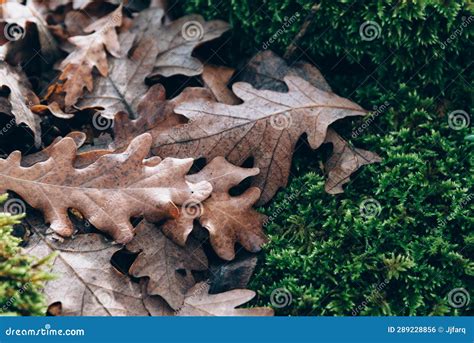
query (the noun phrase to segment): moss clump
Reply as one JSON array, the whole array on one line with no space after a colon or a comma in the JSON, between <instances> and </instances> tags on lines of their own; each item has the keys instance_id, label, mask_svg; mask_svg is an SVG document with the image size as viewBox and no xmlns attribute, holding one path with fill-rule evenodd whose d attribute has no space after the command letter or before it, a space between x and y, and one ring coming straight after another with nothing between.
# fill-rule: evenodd
<instances>
[{"instance_id":1,"label":"moss clump","mask_svg":"<svg viewBox=\"0 0 474 343\"><path fill-rule=\"evenodd\" d=\"M467 315L473 305L452 306L449 295L455 288L472 289L474 242L473 192L474 180L473 155L472 131L469 125L455 124L449 118L457 113L468 119L473 112L472 85L473 68L469 53L473 47L474 17L468 1L412 1L398 2L376 1L323 1L291 63L298 59L308 60L318 66L336 92L357 102L369 109L376 107L372 117L339 125L336 130L358 147L377 152L384 158L381 164L364 167L345 188L345 193L333 196L324 193L324 175L317 163L317 156L306 149L297 152L288 188L280 192L271 204L261 211L273 217L266 227L271 239L265 250L266 255L251 285L259 294L259 305L271 304L271 296L275 289L284 288L292 294L292 304L277 309L278 314L305 315ZM218 18L230 21L234 28L229 45L217 50L218 56L233 64L256 53L278 30L287 18L297 14L298 19L279 34L268 48L282 54L298 31L313 1L194 0L178 3L174 11L204 13L206 19ZM363 23L376 22L377 36L374 40L362 39L360 30Z\"/></svg>"},{"instance_id":2,"label":"moss clump","mask_svg":"<svg viewBox=\"0 0 474 343\"><path fill-rule=\"evenodd\" d=\"M13 225L18 224L23 215L12 215L8 213L0 213L0 315L44 315L46 310L45 302L41 290L44 281L51 279L50 275L41 270L42 266L47 262L47 258L39 261L29 256L22 254L19 245L21 240L12 235ZM0 197L0 204L6 200L6 195Z\"/></svg>"}]
</instances>

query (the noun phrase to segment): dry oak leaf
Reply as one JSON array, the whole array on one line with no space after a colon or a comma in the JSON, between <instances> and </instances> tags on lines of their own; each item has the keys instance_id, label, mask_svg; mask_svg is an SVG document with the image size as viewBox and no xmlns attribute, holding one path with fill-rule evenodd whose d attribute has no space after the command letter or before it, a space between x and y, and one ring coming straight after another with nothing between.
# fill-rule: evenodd
<instances>
[{"instance_id":1,"label":"dry oak leaf","mask_svg":"<svg viewBox=\"0 0 474 343\"><path fill-rule=\"evenodd\" d=\"M136 227L134 239L125 247L132 252L139 253L129 270L130 274L136 277L148 277L147 293L151 295L159 295L175 310L180 308L183 304L185 296L188 290L196 284L192 272L195 271L204 271L208 269L208 263L207 258L199 242L194 239L189 239L185 247L178 246L165 236L158 227L151 223L143 221Z\"/></svg>"},{"instance_id":2,"label":"dry oak leaf","mask_svg":"<svg viewBox=\"0 0 474 343\"><path fill-rule=\"evenodd\" d=\"M187 76L194 76L203 73L203 65L197 58L192 57L192 53L195 48L204 43L210 41L219 37L230 28L226 22L219 20L215 20L207 22L199 15L189 15L180 18L164 26L156 33L158 53L156 57L155 66L151 76L152 77L160 75L166 77L181 74Z\"/></svg>"},{"instance_id":3,"label":"dry oak leaf","mask_svg":"<svg viewBox=\"0 0 474 343\"><path fill-rule=\"evenodd\" d=\"M265 89L277 91L287 91L283 78L287 75L296 75L311 83L315 87L329 92L331 89L319 70L311 64L300 61L289 67L284 60L270 50L259 53L253 57L244 69L239 74L239 80L251 83L255 87L259 89ZM326 163L326 172L328 175L325 186L326 193L334 194L343 193L342 186L349 181L350 175L364 165L382 161L377 154L360 149L353 148L345 141L333 130L329 128L325 142L334 144L333 154Z\"/></svg>"},{"instance_id":4,"label":"dry oak leaf","mask_svg":"<svg viewBox=\"0 0 474 343\"><path fill-rule=\"evenodd\" d=\"M261 247L267 240L263 231L263 226L266 216L255 211L252 207L260 197L260 190L253 186L238 196L231 196L228 191L245 179L259 173L259 168L242 168L231 164L222 157L216 157L198 173L189 175L185 178L191 182L202 182L206 181L212 184L213 192L210 197L202 202L192 199L185 203L180 210L181 214L178 218L169 220L162 225L163 232L183 247L193 228L193 221L197 218L202 226L209 231L211 245L219 256L226 260L232 260L235 256L235 243L239 243L247 250L253 252L260 251Z\"/></svg>"},{"instance_id":5,"label":"dry oak leaf","mask_svg":"<svg viewBox=\"0 0 474 343\"><path fill-rule=\"evenodd\" d=\"M39 99L31 89L31 86L25 74L18 68L13 68L4 61L0 61L0 100L4 97L6 101L0 101L0 108L0 112L5 114L14 116L16 125L24 124L32 131L34 138L35 146L39 147L41 144L41 135L40 120L38 116L32 112L31 108L39 104Z\"/></svg>"},{"instance_id":6,"label":"dry oak leaf","mask_svg":"<svg viewBox=\"0 0 474 343\"><path fill-rule=\"evenodd\" d=\"M185 180L185 176L193 163L192 159L177 159L167 158L160 162L159 158L144 161L150 150L151 137L148 133L134 139L123 153L109 154L102 156L89 166L78 169L74 167L77 151L77 146L72 138L64 138L52 147L49 158L45 161L26 168L20 166L21 155L20 151L15 151L6 159L0 159L0 191L11 190L18 194L33 207L43 211L46 220L54 231L63 236L72 236L73 228L66 211L72 207L77 210L96 228L112 236L117 242L124 243L129 242L133 237L133 228L129 218L142 216L148 220L154 222L167 218L176 218L179 214L179 206L192 196L202 201L208 197L213 188L208 182L192 183Z\"/></svg>"},{"instance_id":7,"label":"dry oak leaf","mask_svg":"<svg viewBox=\"0 0 474 343\"><path fill-rule=\"evenodd\" d=\"M218 103L199 101L186 102L175 109L176 113L186 116L190 122L162 133L154 140L152 153L159 156L189 157L198 158L203 157L210 160L217 156L223 156L232 164L241 165L250 157L254 158L254 166L260 168L260 174L253 178L252 184L262 190L259 205L269 201L280 187L286 186L289 174L293 152L299 137L306 133L310 146L314 149L318 148L324 141L329 125L343 117L365 115L366 111L352 101L314 87L306 81L296 76L286 76L284 80L289 90L287 93L256 89L249 84L240 82L233 85L233 92L245 102L235 106Z\"/></svg>"},{"instance_id":8,"label":"dry oak leaf","mask_svg":"<svg viewBox=\"0 0 474 343\"><path fill-rule=\"evenodd\" d=\"M265 308L261 307L236 309L235 307L239 306L249 301L255 297L255 292L250 290L242 289L237 289L217 294L209 294L209 284L204 282L196 284L193 288L189 290L183 306L177 313L178 316L273 316L274 312L271 308Z\"/></svg>"},{"instance_id":9,"label":"dry oak leaf","mask_svg":"<svg viewBox=\"0 0 474 343\"><path fill-rule=\"evenodd\" d=\"M120 249L118 245L108 241L101 234L84 234L78 235L72 239L65 239L62 243L51 236L41 234L34 228L35 234L31 237L25 250L31 255L42 258L54 253L50 271L56 278L46 283L43 291L46 297L49 312L56 315L71 316L129 316L134 315L147 316L161 309L170 316L171 312L159 297L149 297L141 289L139 284L131 281L129 277L121 273L113 267L110 261L113 254Z\"/></svg>"},{"instance_id":10,"label":"dry oak leaf","mask_svg":"<svg viewBox=\"0 0 474 343\"><path fill-rule=\"evenodd\" d=\"M51 144L51 145L38 152L24 156L21 161L21 167L30 167L36 163L46 161L50 157L52 152L54 151L53 147L62 140L62 137L57 137ZM102 149L95 149L88 151L82 152L78 152L74 161L74 168L82 168L87 166L93 163L100 157L106 154L112 153L114 151ZM72 138L76 145L78 149L85 143L86 139L86 134L82 132L74 131L65 136ZM144 161L148 164L151 159Z\"/></svg>"},{"instance_id":11,"label":"dry oak leaf","mask_svg":"<svg viewBox=\"0 0 474 343\"><path fill-rule=\"evenodd\" d=\"M285 60L270 50L265 50L253 56L246 66L237 74L238 80L249 83L258 89L264 89L283 92L288 91L283 78L288 75L293 75L298 76L312 84L315 87L328 92L332 92L331 88L319 70L315 67L307 62L301 61L288 65Z\"/></svg>"},{"instance_id":12,"label":"dry oak leaf","mask_svg":"<svg viewBox=\"0 0 474 343\"><path fill-rule=\"evenodd\" d=\"M218 37L228 28L224 22L218 21L205 22L200 16L190 16L182 18L166 26L162 26L164 10L154 7L141 12L135 19L130 32L124 32L119 37L122 46L130 46L126 58L115 59L109 58L109 74L105 77L97 77L94 82L93 92L82 97L76 105L80 109L94 108L101 111L101 115L112 120L115 114L121 111L126 113L132 118L139 118L141 114L138 107L142 99L149 90L145 83L145 78L151 75L153 70L163 71L162 75L169 76L177 74L196 75L202 72L202 62L190 56L193 50L198 44ZM203 36L199 39L186 40L180 30L188 27L190 23L204 29ZM162 66L157 70L156 65Z\"/></svg>"},{"instance_id":13,"label":"dry oak leaf","mask_svg":"<svg viewBox=\"0 0 474 343\"><path fill-rule=\"evenodd\" d=\"M148 87L145 83L145 79L153 69L158 52L154 36L159 29L164 15L163 9L151 8L142 12L135 18L130 32L124 32L119 35L120 46L128 52L123 58L108 58L108 74L103 77L95 77L92 92L85 94L75 105L80 109L95 109L100 111L103 117L113 119L116 113L121 111L126 113L133 118L140 117L138 107L143 97L148 92Z\"/></svg>"},{"instance_id":14,"label":"dry oak leaf","mask_svg":"<svg viewBox=\"0 0 474 343\"><path fill-rule=\"evenodd\" d=\"M69 37L69 42L73 44L76 48L60 63L59 68L62 72L57 83L50 88L49 93L65 93L64 104L66 111L77 102L82 95L85 87L90 93L93 89L94 84L93 77L93 70L95 66L101 75L107 77L108 73L107 51L116 58L120 57L121 50L116 30L122 23L122 6L119 6L116 10L94 22L83 30L90 35Z\"/></svg>"},{"instance_id":15,"label":"dry oak leaf","mask_svg":"<svg viewBox=\"0 0 474 343\"><path fill-rule=\"evenodd\" d=\"M136 136L143 133L150 133L152 137L156 137L162 132L186 121L183 117L174 113L174 108L184 102L196 99L209 100L209 101L214 99L210 91L203 88L193 87L189 87L185 89L175 98L167 100L165 88L160 84L155 84L150 88L137 105L136 112L139 116L137 119L130 119L127 112L120 111L115 115L114 122L114 141L111 148L116 149L120 149L128 144Z\"/></svg>"},{"instance_id":16,"label":"dry oak leaf","mask_svg":"<svg viewBox=\"0 0 474 343\"><path fill-rule=\"evenodd\" d=\"M330 194L336 194L343 193L343 185L349 182L351 174L360 168L361 166L377 162L381 162L381 158L377 154L361 149L353 148L333 130L329 128L326 138L325 143L333 143L333 152L331 156L324 165L325 171L328 176L325 185L325 191Z\"/></svg>"},{"instance_id":17,"label":"dry oak leaf","mask_svg":"<svg viewBox=\"0 0 474 343\"><path fill-rule=\"evenodd\" d=\"M240 101L235 95L228 87L230 81L235 72L235 69L227 67L206 64L203 69L202 78L204 84L212 93L218 102L219 102L231 105L235 105L240 103Z\"/></svg>"}]
</instances>

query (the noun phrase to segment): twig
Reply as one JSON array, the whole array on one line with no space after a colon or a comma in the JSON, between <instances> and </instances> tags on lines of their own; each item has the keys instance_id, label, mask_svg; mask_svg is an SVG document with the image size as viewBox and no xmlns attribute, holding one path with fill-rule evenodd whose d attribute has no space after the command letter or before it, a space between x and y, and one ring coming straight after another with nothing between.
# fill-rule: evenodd
<instances>
[{"instance_id":1,"label":"twig","mask_svg":"<svg viewBox=\"0 0 474 343\"><path fill-rule=\"evenodd\" d=\"M302 25L300 30L295 37L291 43L287 48L284 54L284 59L289 60L293 55L296 50L297 46L297 44L303 37L306 33L307 30L309 26L313 20L317 11L321 8L321 4L317 3L315 3L311 8Z\"/></svg>"}]
</instances>

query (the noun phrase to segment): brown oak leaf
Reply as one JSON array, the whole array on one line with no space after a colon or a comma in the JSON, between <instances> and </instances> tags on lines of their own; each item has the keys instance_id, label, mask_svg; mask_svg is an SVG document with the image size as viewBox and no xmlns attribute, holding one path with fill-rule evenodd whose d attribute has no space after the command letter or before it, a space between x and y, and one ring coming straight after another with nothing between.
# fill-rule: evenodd
<instances>
[{"instance_id":1,"label":"brown oak leaf","mask_svg":"<svg viewBox=\"0 0 474 343\"><path fill-rule=\"evenodd\" d=\"M151 77L159 75L168 77L179 74L189 76L193 76L201 74L203 70L203 65L197 58L192 57L192 53L195 48L204 43L210 41L219 37L230 28L226 22L219 20L215 20L207 22L199 15L189 15L180 18L164 26L156 33L158 53L156 57L155 66L153 71Z\"/></svg>"},{"instance_id":2,"label":"brown oak leaf","mask_svg":"<svg viewBox=\"0 0 474 343\"><path fill-rule=\"evenodd\" d=\"M252 84L256 89L264 89L285 92L287 91L287 87L284 81L284 77L288 75L294 75L306 80L315 87L328 92L332 92L331 88L319 70L309 63L302 61L297 61L289 66L285 60L270 50L265 50L252 57L250 61L246 64L245 68L238 73L238 80Z\"/></svg>"},{"instance_id":3,"label":"brown oak leaf","mask_svg":"<svg viewBox=\"0 0 474 343\"><path fill-rule=\"evenodd\" d=\"M254 158L255 166L260 169L260 174L253 179L253 185L259 187L262 191L259 205L268 202L280 187L286 187L294 148L300 136L306 133L309 144L314 149L318 148L324 141L329 125L343 117L365 115L366 111L356 104L349 100L319 89L297 76L289 75L283 78L289 91L285 93L256 89L247 83L237 83L233 85L233 92L245 102L234 106L214 102L198 101L187 102L177 107L174 112L186 116L190 122L162 133L154 141L153 154L163 157L168 156L202 158L210 160L217 156L224 156L232 164L241 165L250 157Z\"/></svg>"},{"instance_id":4,"label":"brown oak leaf","mask_svg":"<svg viewBox=\"0 0 474 343\"><path fill-rule=\"evenodd\" d=\"M217 294L209 294L209 284L204 282L196 284L193 288L189 290L183 306L177 313L178 316L273 316L274 313L272 309L263 307L236 309L235 307L239 306L249 301L255 297L255 292L250 290L242 289L237 289Z\"/></svg>"},{"instance_id":5,"label":"brown oak leaf","mask_svg":"<svg viewBox=\"0 0 474 343\"><path fill-rule=\"evenodd\" d=\"M252 252L257 252L266 241L262 228L266 217L256 211L252 207L260 197L260 190L253 186L238 196L231 196L228 191L248 177L258 175L259 168L243 168L235 166L228 162L222 157L216 157L198 173L189 175L185 178L191 182L202 182L206 181L212 184L213 192L209 198L202 202L191 198L180 209L181 214L178 218L167 221L163 226L163 232L183 247L193 228L193 221L197 218L203 227L209 231L210 241L217 254L223 259L232 260L235 256L235 243L239 243L246 249Z\"/></svg>"},{"instance_id":6,"label":"brown oak leaf","mask_svg":"<svg viewBox=\"0 0 474 343\"><path fill-rule=\"evenodd\" d=\"M0 112L14 117L16 125L24 124L33 132L35 144L38 148L41 143L41 135L40 120L38 116L30 109L39 103L39 99L31 89L31 86L25 74L18 68L13 68L4 61L0 61Z\"/></svg>"},{"instance_id":7,"label":"brown oak leaf","mask_svg":"<svg viewBox=\"0 0 474 343\"><path fill-rule=\"evenodd\" d=\"M319 70L309 63L298 61L290 66L280 57L271 51L267 50L256 54L239 74L239 80L251 83L255 87L259 89L265 89L279 91L287 91L283 78L287 75L296 75L304 79L316 87L329 92L331 88ZM363 165L380 162L381 158L376 154L365 150L354 148L341 137L333 130L329 128L325 142L334 144L333 154L326 163L326 172L328 175L325 186L326 193L337 194L343 192L342 186L348 182L351 174L356 171Z\"/></svg>"},{"instance_id":8,"label":"brown oak leaf","mask_svg":"<svg viewBox=\"0 0 474 343\"><path fill-rule=\"evenodd\" d=\"M131 281L131 279L114 268L110 262L112 255L121 248L118 245L106 240L101 234L82 234L62 242L57 240L53 236L39 233L37 228L33 227L35 232L25 249L29 254L41 258L54 254L49 272L57 277L46 283L43 291L46 297L49 313L65 316L147 316L151 314L171 315L172 311L168 307L159 297L151 297L142 291L139 284Z\"/></svg>"},{"instance_id":9,"label":"brown oak leaf","mask_svg":"<svg viewBox=\"0 0 474 343\"><path fill-rule=\"evenodd\" d=\"M127 52L126 56L119 58L108 58L108 72L106 76L94 78L93 91L85 94L75 105L80 109L95 109L100 111L103 117L113 119L116 113L121 111L126 113L133 118L139 118L138 107L142 97L148 92L148 87L145 83L145 78L152 72L158 51L154 35L159 30L164 14L163 9L151 8L140 13L135 19L130 32L122 32L119 37L120 44Z\"/></svg>"},{"instance_id":10,"label":"brown oak leaf","mask_svg":"<svg viewBox=\"0 0 474 343\"><path fill-rule=\"evenodd\" d=\"M331 156L324 165L326 174L328 175L325 185L325 192L332 194L336 194L343 193L343 185L349 182L351 174L360 168L361 166L377 162L381 162L381 158L376 154L365 150L352 147L333 130L329 128L326 138L325 143L332 143L333 147L333 151Z\"/></svg>"},{"instance_id":11,"label":"brown oak leaf","mask_svg":"<svg viewBox=\"0 0 474 343\"><path fill-rule=\"evenodd\" d=\"M63 137L57 137L52 143L51 145L38 152L24 156L21 161L21 167L27 167L31 166L36 163L46 161L50 157L52 152L54 151L53 147L61 141ZM93 163L100 157L106 154L112 153L112 150L100 149L96 149L83 152L78 152L74 161L74 168L82 168L87 166ZM74 131L65 136L72 138L76 145L78 149L85 143L86 139L86 134L80 132ZM148 166L150 162L150 159L144 161Z\"/></svg>"},{"instance_id":12,"label":"brown oak leaf","mask_svg":"<svg viewBox=\"0 0 474 343\"><path fill-rule=\"evenodd\" d=\"M160 133L177 125L186 122L182 117L174 113L174 108L184 102L195 99L209 100L213 100L213 96L207 89L194 87L189 87L185 89L175 98L167 100L165 88L160 83L152 86L138 104L136 111L139 116L137 119L130 119L127 112L120 111L115 115L114 124L114 136L113 149L120 149L128 144L136 136L143 133L150 133L153 137L157 137Z\"/></svg>"},{"instance_id":13,"label":"brown oak leaf","mask_svg":"<svg viewBox=\"0 0 474 343\"><path fill-rule=\"evenodd\" d=\"M102 156L89 166L79 169L74 167L77 151L77 146L72 138L64 138L52 147L49 158L45 161L26 168L20 166L21 152L15 151L6 159L0 159L0 170L1 190L11 190L17 193L33 207L41 210L44 214L46 222L51 223L51 228L57 233L64 236L72 236L73 228L67 214L69 208L77 209L96 228L111 235L115 240L122 243L130 241L133 236L133 229L129 218L143 216L148 220L154 222L167 218L176 218L179 214L178 207L192 196L202 201L208 197L213 188L208 182L192 183L184 179L193 162L192 159L177 159L167 158L160 162L160 159L144 160L149 153L151 142L151 135L145 134L134 139L123 153L109 154Z\"/></svg>"},{"instance_id":14,"label":"brown oak leaf","mask_svg":"<svg viewBox=\"0 0 474 343\"><path fill-rule=\"evenodd\" d=\"M65 94L64 99L64 106L67 111L70 107L74 105L83 94L84 87L91 93L94 85L93 78L93 69L96 68L103 77L108 76L108 63L106 50L115 57L120 57L120 46L116 30L122 23L122 6L119 6L116 10L94 22L83 30L90 35L69 37L69 42L73 44L76 48L60 63L59 68L62 72L57 83L50 88L48 98L52 94Z\"/></svg>"},{"instance_id":15,"label":"brown oak leaf","mask_svg":"<svg viewBox=\"0 0 474 343\"><path fill-rule=\"evenodd\" d=\"M126 246L129 251L140 253L129 269L130 274L136 277L148 277L147 293L151 295L159 295L175 310L182 306L187 292L196 283L191 271L203 271L207 270L208 266L207 258L199 242L191 238L188 241L185 247L178 246L166 237L154 224L143 221L136 227L136 234L133 240Z\"/></svg>"},{"instance_id":16,"label":"brown oak leaf","mask_svg":"<svg viewBox=\"0 0 474 343\"><path fill-rule=\"evenodd\" d=\"M240 101L235 95L228 87L230 80L235 72L235 69L227 67L206 64L203 69L202 78L203 82L207 88L211 91L215 98L218 102L225 103L231 105L235 105L240 103Z\"/></svg>"}]
</instances>

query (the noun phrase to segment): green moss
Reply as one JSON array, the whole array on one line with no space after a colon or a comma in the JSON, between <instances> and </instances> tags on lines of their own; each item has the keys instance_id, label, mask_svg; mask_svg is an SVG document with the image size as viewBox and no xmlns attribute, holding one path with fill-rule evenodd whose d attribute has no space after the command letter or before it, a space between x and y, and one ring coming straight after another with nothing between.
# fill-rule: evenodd
<instances>
[{"instance_id":1,"label":"green moss","mask_svg":"<svg viewBox=\"0 0 474 343\"><path fill-rule=\"evenodd\" d=\"M448 294L456 288L472 289L474 263L470 257L474 256L473 177L473 142L465 137L473 134L469 126L456 131L448 125L448 115L458 109L472 115L472 61L469 53L472 49L474 19L466 1L329 1L321 0L321 6L291 63L298 59L308 60L318 66L336 92L370 109L388 104L370 118L337 125L338 131L356 146L377 152L383 157L383 163L364 167L345 188L345 194L334 196L324 193L324 177L315 154L296 153L290 185L262 210L273 218L265 228L271 239L265 250L265 258L250 286L259 293L258 305L271 305L271 294L278 288L288 289L292 296L292 304L277 309L278 314L305 315L457 315L470 313L473 304L458 307L450 305ZM282 54L299 29L313 1L193 0L176 7L175 11L204 13L205 19L218 18L230 21L234 28L228 48L219 50L221 57L233 64L256 53L281 27L283 22L297 13L298 19L279 35L269 48ZM379 37L371 41L361 39L360 28L365 21L373 21L381 28ZM361 207L367 199L375 199L375 216L367 216Z\"/></svg>"},{"instance_id":2,"label":"green moss","mask_svg":"<svg viewBox=\"0 0 474 343\"><path fill-rule=\"evenodd\" d=\"M0 213L0 315L45 315L45 302L41 290L44 281L51 279L51 276L41 270L42 266L46 263L48 259L41 260L39 261L29 256L22 254L19 246L20 242L19 238L12 236L13 225L18 224L23 215L11 215L7 213ZM0 204L6 200L6 196L0 196Z\"/></svg>"}]
</instances>

